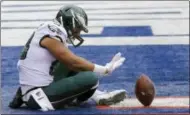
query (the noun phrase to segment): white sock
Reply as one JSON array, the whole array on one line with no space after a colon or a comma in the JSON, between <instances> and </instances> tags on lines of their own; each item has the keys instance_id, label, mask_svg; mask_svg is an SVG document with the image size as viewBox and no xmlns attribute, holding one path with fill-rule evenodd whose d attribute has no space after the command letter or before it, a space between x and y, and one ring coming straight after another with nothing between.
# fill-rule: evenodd
<instances>
[{"instance_id":1,"label":"white sock","mask_svg":"<svg viewBox=\"0 0 190 115\"><path fill-rule=\"evenodd\" d=\"M91 98L96 101L97 101L99 95L104 94L102 93L106 93L97 89L94 93Z\"/></svg>"}]
</instances>

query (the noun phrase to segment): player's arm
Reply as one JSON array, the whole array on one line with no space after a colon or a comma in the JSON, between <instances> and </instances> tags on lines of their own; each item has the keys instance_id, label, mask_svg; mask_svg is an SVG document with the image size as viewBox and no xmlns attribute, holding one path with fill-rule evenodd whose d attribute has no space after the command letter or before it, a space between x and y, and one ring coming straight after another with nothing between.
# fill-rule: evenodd
<instances>
[{"instance_id":1,"label":"player's arm","mask_svg":"<svg viewBox=\"0 0 190 115\"><path fill-rule=\"evenodd\" d=\"M106 66L102 66L97 64L94 64L87 60L83 58L78 56L73 53L59 41L58 40L47 37L41 41L40 44L43 47L47 48L56 58L57 59L63 63L69 68L74 71L78 71L76 72L83 71L92 71L96 73L98 73L104 75L108 73L112 73L114 70L122 65L125 59L123 56L122 58L120 53L119 53L114 56L111 62L107 63Z\"/></svg>"},{"instance_id":2,"label":"player's arm","mask_svg":"<svg viewBox=\"0 0 190 115\"><path fill-rule=\"evenodd\" d=\"M69 68L74 71L93 71L94 69L94 64L89 61L88 61L83 58L78 56L73 53L59 41L58 40L47 37L45 38L41 41L41 46L42 46L48 49L56 58L57 59L63 63Z\"/></svg>"}]
</instances>

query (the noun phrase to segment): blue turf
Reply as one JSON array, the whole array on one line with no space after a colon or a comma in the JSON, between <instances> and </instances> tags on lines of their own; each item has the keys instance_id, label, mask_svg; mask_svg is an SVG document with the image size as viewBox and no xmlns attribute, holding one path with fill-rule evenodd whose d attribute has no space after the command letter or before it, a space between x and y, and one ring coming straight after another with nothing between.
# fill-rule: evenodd
<instances>
[{"instance_id":1,"label":"blue turf","mask_svg":"<svg viewBox=\"0 0 190 115\"><path fill-rule=\"evenodd\" d=\"M81 35L84 37L109 37L112 36L110 37L118 36L116 37L121 36L153 36L152 28L149 26L106 26L102 29L104 30L99 34L91 34Z\"/></svg>"},{"instance_id":2,"label":"blue turf","mask_svg":"<svg viewBox=\"0 0 190 115\"><path fill-rule=\"evenodd\" d=\"M75 49L71 48L74 52L81 56L99 64L104 64L110 60L114 54L120 51L126 58L124 65L119 69L115 71L112 75L106 78L100 80L100 89L103 90L108 90L108 91L121 88L125 88L128 92L130 96L134 96L134 88L135 82L138 77L141 73L145 73L154 81L156 88L156 96L189 96L189 45L162 45L150 46L152 45L129 46L125 46L85 46ZM16 64L22 47L2 47L2 66L1 70L2 74L2 107L3 113L17 113L21 114L34 113L43 113L39 111L34 111L22 109L16 110L9 109L7 106L9 102L14 94L16 89L18 86L18 73L16 69ZM73 108L51 112L47 113L53 113L60 114L58 113L73 114L90 114L94 113L101 114L112 114L116 113L119 114L128 113L126 114L135 113L177 113L186 113L190 111L187 109L157 109L159 108L151 109L138 109L116 110L100 110L95 108L93 102L89 102L90 106L89 105L85 105L77 108Z\"/></svg>"}]
</instances>

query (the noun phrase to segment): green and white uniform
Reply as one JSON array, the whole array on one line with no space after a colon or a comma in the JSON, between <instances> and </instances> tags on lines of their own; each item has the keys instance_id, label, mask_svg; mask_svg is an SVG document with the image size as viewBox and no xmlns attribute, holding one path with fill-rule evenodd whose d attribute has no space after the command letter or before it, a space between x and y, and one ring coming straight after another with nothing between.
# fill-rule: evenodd
<instances>
[{"instance_id":1,"label":"green and white uniform","mask_svg":"<svg viewBox=\"0 0 190 115\"><path fill-rule=\"evenodd\" d=\"M98 104L110 105L111 104L123 100L125 96L125 90L117 90L108 93L97 90L96 89L98 85L98 77L94 73L94 72L102 75L108 72L112 73L115 69L122 65L122 64L125 59L120 54L116 54L110 63L105 66L94 64L95 66L93 72L89 71L82 72L76 73L68 69L65 65L61 63L45 48L41 46L41 42L45 37L49 37L56 40L61 41L63 45L67 46L68 41L75 47L80 46L84 41L78 33L81 31L88 32L88 19L87 15L83 9L79 7L71 5L65 7L61 7L57 14L54 22L45 23L39 26L29 39L24 47L19 60L17 66L19 72L20 84L21 88L19 87L16 94L11 102L10 101L9 107L14 108L18 108L22 105L24 100L26 105L31 108L38 109L42 109L43 111L52 110L63 107L63 106L75 101L76 102L85 102L90 96ZM79 41L78 44L74 43L73 39Z\"/></svg>"},{"instance_id":2,"label":"green and white uniform","mask_svg":"<svg viewBox=\"0 0 190 115\"><path fill-rule=\"evenodd\" d=\"M65 104L71 103L70 102L75 99L78 99L78 101L84 101L91 97L94 92L96 89L98 82L98 77L92 72L86 71L88 72L83 72L75 73L71 71L56 59L46 48L42 47L40 43L42 39L43 39L48 36L49 37L53 39L56 39L63 43L63 45L67 46L66 39L67 41L67 34L64 28L52 22L48 23L45 23L38 27L26 44L21 54L20 60L18 62L17 66L19 73L20 82L22 91L22 94L25 94L29 89L37 87L41 87L54 107L55 108L60 108ZM29 98L24 100L29 107L32 108L39 108L38 104L36 103L32 97Z\"/></svg>"}]
</instances>

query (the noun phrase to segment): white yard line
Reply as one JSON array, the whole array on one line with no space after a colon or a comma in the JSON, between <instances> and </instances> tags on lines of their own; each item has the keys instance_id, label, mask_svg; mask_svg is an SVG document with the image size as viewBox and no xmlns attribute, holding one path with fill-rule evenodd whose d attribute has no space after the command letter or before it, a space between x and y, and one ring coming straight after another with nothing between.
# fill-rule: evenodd
<instances>
[{"instance_id":1,"label":"white yard line","mask_svg":"<svg viewBox=\"0 0 190 115\"><path fill-rule=\"evenodd\" d=\"M152 103L150 107L154 107L161 108L159 107L168 108L170 107L173 108L171 107L176 108L185 107L189 107L189 98L187 97L167 97L163 98L155 98ZM125 108L130 107L143 107L143 105L135 98L130 98L132 99L128 98L130 99L125 99L125 100L117 104L110 106L113 107L127 107Z\"/></svg>"},{"instance_id":2,"label":"white yard line","mask_svg":"<svg viewBox=\"0 0 190 115\"><path fill-rule=\"evenodd\" d=\"M83 45L84 46L102 46L119 45L189 45L189 36L176 36L170 37L172 36L161 37L153 36L151 37L106 37L90 38L85 38L84 37L85 41ZM1 46L23 46L26 42L28 38L21 39L19 38L1 38Z\"/></svg>"}]
</instances>

